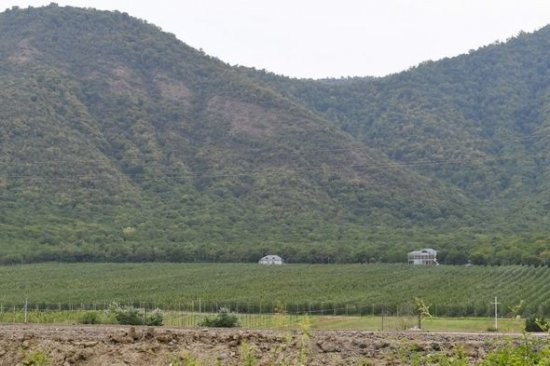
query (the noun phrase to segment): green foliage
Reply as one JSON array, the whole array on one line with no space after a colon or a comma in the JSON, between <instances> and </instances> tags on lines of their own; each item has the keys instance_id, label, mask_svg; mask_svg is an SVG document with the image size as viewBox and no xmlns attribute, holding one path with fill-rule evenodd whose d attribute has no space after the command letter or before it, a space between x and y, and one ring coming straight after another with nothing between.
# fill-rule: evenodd
<instances>
[{"instance_id":1,"label":"green foliage","mask_svg":"<svg viewBox=\"0 0 550 366\"><path fill-rule=\"evenodd\" d=\"M145 325L150 326L162 326L163 324L163 314L159 309L155 309L152 313L147 316L145 320Z\"/></svg>"},{"instance_id":2,"label":"green foliage","mask_svg":"<svg viewBox=\"0 0 550 366\"><path fill-rule=\"evenodd\" d=\"M528 332L543 332L548 331L544 317L539 315L531 315L525 319L525 331Z\"/></svg>"},{"instance_id":3,"label":"green foliage","mask_svg":"<svg viewBox=\"0 0 550 366\"><path fill-rule=\"evenodd\" d=\"M427 317L431 319L431 315L429 309L429 305L427 305L423 299L416 297L414 299L414 306L415 312L418 318L418 328L422 330L422 320Z\"/></svg>"},{"instance_id":4,"label":"green foliage","mask_svg":"<svg viewBox=\"0 0 550 366\"><path fill-rule=\"evenodd\" d=\"M89 311L82 314L79 319L79 323L84 324L100 324L101 322L100 316L98 312L94 311Z\"/></svg>"},{"instance_id":5,"label":"green foliage","mask_svg":"<svg viewBox=\"0 0 550 366\"><path fill-rule=\"evenodd\" d=\"M487 355L479 365L484 366L546 366L550 365L550 344L548 340L538 339L533 339L525 337L520 344L515 344L511 343L492 352Z\"/></svg>"},{"instance_id":6,"label":"green foliage","mask_svg":"<svg viewBox=\"0 0 550 366\"><path fill-rule=\"evenodd\" d=\"M50 358L45 352L41 351L32 351L25 355L23 360L16 366L47 366L51 365L51 360Z\"/></svg>"},{"instance_id":7,"label":"green foliage","mask_svg":"<svg viewBox=\"0 0 550 366\"><path fill-rule=\"evenodd\" d=\"M437 266L423 267L400 264L305 265L265 266L254 264L183 264L160 263L136 264L65 264L51 263L28 265L0 266L0 292L2 296L0 303L5 311L14 305L19 309L23 308L21 293L30 293L29 303L42 304L53 310L70 310L61 304L87 304L86 309L103 308L113 301L131 305L132 309L155 308L208 312L217 312L221 305L240 313L273 313L278 312L346 315L345 314L378 315L385 311L389 313L415 314L411 299L418 297L428 305L431 316L493 316L494 312L491 302L498 296L502 313L512 317L538 313L549 317L550 268L526 266ZM515 307L523 299L522 312L509 314L503 310Z\"/></svg>"},{"instance_id":8,"label":"green foliage","mask_svg":"<svg viewBox=\"0 0 550 366\"><path fill-rule=\"evenodd\" d=\"M437 353L426 357L427 361L426 365L427 364L431 364L441 366L466 366L470 365L470 363L467 355L463 348L459 347L450 355L443 353Z\"/></svg>"},{"instance_id":9,"label":"green foliage","mask_svg":"<svg viewBox=\"0 0 550 366\"><path fill-rule=\"evenodd\" d=\"M161 311L157 309L150 313L146 313L143 309L137 309L129 306L127 307L120 307L117 303L113 303L109 308L109 312L112 313L114 318L118 324L127 325L138 325L157 326L161 326L163 322L163 315Z\"/></svg>"},{"instance_id":10,"label":"green foliage","mask_svg":"<svg viewBox=\"0 0 550 366\"><path fill-rule=\"evenodd\" d=\"M116 320L119 324L126 325L144 325L144 320L140 315L138 310L133 308L117 308L110 310L114 312L114 316Z\"/></svg>"},{"instance_id":11,"label":"green foliage","mask_svg":"<svg viewBox=\"0 0 550 366\"><path fill-rule=\"evenodd\" d=\"M247 342L243 342L240 346L240 351L241 365L244 366L254 366L258 364L258 360L253 349L252 348Z\"/></svg>"},{"instance_id":12,"label":"green foliage","mask_svg":"<svg viewBox=\"0 0 550 366\"><path fill-rule=\"evenodd\" d=\"M215 317L205 317L203 321L199 324L200 326L209 327L230 328L239 326L239 322L237 317L235 314L231 314L228 309L222 308Z\"/></svg>"},{"instance_id":13,"label":"green foliage","mask_svg":"<svg viewBox=\"0 0 550 366\"><path fill-rule=\"evenodd\" d=\"M403 361L412 366L438 365L439 366L468 366L470 363L467 355L463 348L457 346L451 353L443 351L435 352L425 355L421 352L415 351L415 345L406 351L402 357Z\"/></svg>"}]
</instances>

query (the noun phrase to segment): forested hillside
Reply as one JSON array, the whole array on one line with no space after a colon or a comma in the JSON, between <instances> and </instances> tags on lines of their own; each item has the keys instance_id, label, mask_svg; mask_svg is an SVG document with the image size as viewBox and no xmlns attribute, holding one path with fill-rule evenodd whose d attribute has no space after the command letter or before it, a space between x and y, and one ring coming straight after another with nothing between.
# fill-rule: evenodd
<instances>
[{"instance_id":1,"label":"forested hillside","mask_svg":"<svg viewBox=\"0 0 550 366\"><path fill-rule=\"evenodd\" d=\"M550 193L546 128L550 108L548 28L456 58L428 64L388 78L314 81L296 80L230 66L193 49L154 26L124 14L50 5L43 8L9 9L0 16L0 262L60 261L254 261L264 254L275 251L291 262L333 262L404 261L407 251L424 245L440 249L442 262L543 263L549 260L547 224Z\"/></svg>"},{"instance_id":2,"label":"forested hillside","mask_svg":"<svg viewBox=\"0 0 550 366\"><path fill-rule=\"evenodd\" d=\"M535 187L544 181L542 174L548 167L548 140L550 136L548 108L550 101L550 25L534 34L523 34L503 44L497 43L455 58L422 64L408 71L384 78L311 81L285 79L274 75L251 72L285 94L298 98L305 104L337 124L342 129L359 138L370 146L383 150L392 160L412 165L423 174L432 174L447 181L480 199L507 198L525 194L530 197ZM459 169L448 165L460 165Z\"/></svg>"},{"instance_id":3,"label":"forested hillside","mask_svg":"<svg viewBox=\"0 0 550 366\"><path fill-rule=\"evenodd\" d=\"M484 210L482 221L475 224L474 232L494 232L493 246L485 245L471 257L484 263L508 248L497 244L503 241L498 232L507 237L519 235L539 242L540 250L550 247L546 234L550 219L547 212L550 208L550 108L550 25L532 34L521 34L505 43L496 43L461 56L434 62L426 62L405 72L382 78L354 78L334 80L297 80L249 69L241 69L251 77L269 85L285 95L297 99L342 129L371 147L382 151L397 164L413 169L423 176L432 177L459 190L476 201L479 210ZM525 246L520 241L508 246L517 248L516 256L520 256Z\"/></svg>"}]
</instances>

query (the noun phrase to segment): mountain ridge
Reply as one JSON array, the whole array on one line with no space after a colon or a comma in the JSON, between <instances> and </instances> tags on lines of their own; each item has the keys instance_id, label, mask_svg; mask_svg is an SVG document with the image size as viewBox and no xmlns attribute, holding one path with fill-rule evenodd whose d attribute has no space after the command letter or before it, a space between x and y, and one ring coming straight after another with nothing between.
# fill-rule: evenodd
<instances>
[{"instance_id":1,"label":"mountain ridge","mask_svg":"<svg viewBox=\"0 0 550 366\"><path fill-rule=\"evenodd\" d=\"M441 248L443 262L456 263L475 257L475 250L486 247L484 233L498 233L499 224L484 219L498 210L481 206L475 192L443 175L429 173L396 156L368 133L362 135L322 109L308 103L303 94L289 93L282 79L267 80L260 72L235 68L191 48L156 27L118 12L53 6L5 11L0 17L0 79L5 87L0 93L3 108L0 114L0 188L1 263L53 260L118 261L166 260L181 261L254 261L263 254L276 251L291 262L402 261L407 250L428 243ZM528 259L518 258L517 263L543 259L540 248L523 243ZM323 90L306 82L302 92L320 96L319 103L328 103ZM337 101L365 99L362 89L348 100L337 94ZM504 245L514 240L530 242L523 236L499 239ZM410 111L400 103L390 106L403 115ZM348 108L349 113L360 115L366 106ZM540 228L528 226L527 235L540 235Z\"/></svg>"}]
</instances>

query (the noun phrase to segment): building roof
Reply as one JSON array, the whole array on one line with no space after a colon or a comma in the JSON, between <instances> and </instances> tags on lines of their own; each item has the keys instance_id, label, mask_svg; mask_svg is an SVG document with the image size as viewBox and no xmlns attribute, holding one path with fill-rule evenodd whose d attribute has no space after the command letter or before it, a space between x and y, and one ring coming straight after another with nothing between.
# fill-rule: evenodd
<instances>
[{"instance_id":1,"label":"building roof","mask_svg":"<svg viewBox=\"0 0 550 366\"><path fill-rule=\"evenodd\" d=\"M260 261L282 261L282 258L280 256L276 255L268 255L261 258Z\"/></svg>"},{"instance_id":2,"label":"building roof","mask_svg":"<svg viewBox=\"0 0 550 366\"><path fill-rule=\"evenodd\" d=\"M420 255L428 255L435 256L437 255L437 251L433 249L429 248L424 248L424 249L413 251L408 253L409 256Z\"/></svg>"}]
</instances>

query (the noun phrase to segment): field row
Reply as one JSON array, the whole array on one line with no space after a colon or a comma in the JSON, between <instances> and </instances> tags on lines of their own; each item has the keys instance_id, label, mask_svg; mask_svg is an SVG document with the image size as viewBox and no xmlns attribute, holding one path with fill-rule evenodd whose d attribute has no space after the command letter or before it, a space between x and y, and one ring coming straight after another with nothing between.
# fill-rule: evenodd
<instances>
[{"instance_id":1,"label":"field row","mask_svg":"<svg viewBox=\"0 0 550 366\"><path fill-rule=\"evenodd\" d=\"M287 313L329 315L376 315L386 313L410 312L415 297L423 299L433 315L450 316L491 316L494 310L492 303L497 295L501 314L518 313L524 315L539 313L550 315L550 267L514 266L495 267L475 266L449 266L423 267L392 264L348 265L301 265L263 266L252 264L176 264L158 263L136 264L52 264L6 266L0 267L0 307L22 306L25 302L50 308L59 308L72 304L92 304L97 307L104 307L114 302L167 309L198 311L211 311L223 306L247 313L275 313L282 307ZM523 302L519 310L514 307Z\"/></svg>"}]
</instances>

